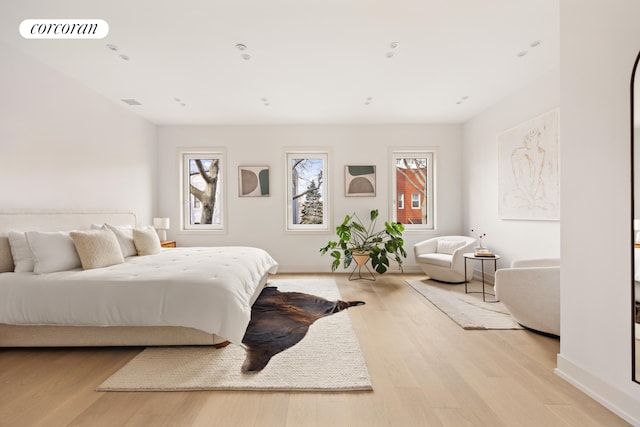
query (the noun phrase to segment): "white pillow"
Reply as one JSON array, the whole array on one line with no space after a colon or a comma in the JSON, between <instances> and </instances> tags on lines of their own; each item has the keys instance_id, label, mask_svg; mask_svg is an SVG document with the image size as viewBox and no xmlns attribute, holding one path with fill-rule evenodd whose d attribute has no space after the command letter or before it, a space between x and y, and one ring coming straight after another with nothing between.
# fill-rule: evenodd
<instances>
[{"instance_id":1,"label":"white pillow","mask_svg":"<svg viewBox=\"0 0 640 427\"><path fill-rule=\"evenodd\" d=\"M7 272L13 272L15 268L10 245L8 237L0 237L0 273Z\"/></svg>"},{"instance_id":2,"label":"white pillow","mask_svg":"<svg viewBox=\"0 0 640 427\"><path fill-rule=\"evenodd\" d=\"M157 254L161 252L161 245L159 237L156 231L153 227L150 226L145 228L133 228L133 237L137 253L140 256Z\"/></svg>"},{"instance_id":3,"label":"white pillow","mask_svg":"<svg viewBox=\"0 0 640 427\"><path fill-rule=\"evenodd\" d=\"M113 226L105 222L104 227L110 230L114 233L117 240L121 249L123 257L133 256L137 255L137 250L134 242L133 235L133 228L129 226Z\"/></svg>"},{"instance_id":4,"label":"white pillow","mask_svg":"<svg viewBox=\"0 0 640 427\"><path fill-rule=\"evenodd\" d=\"M31 231L26 233L28 243L35 260L34 273L39 274L70 270L81 267L81 263L73 242L68 232L43 232Z\"/></svg>"},{"instance_id":5,"label":"white pillow","mask_svg":"<svg viewBox=\"0 0 640 427\"><path fill-rule=\"evenodd\" d=\"M70 236L73 241L83 269L91 269L100 268L123 263L124 259L121 249L115 234L111 230L74 231L70 232Z\"/></svg>"},{"instance_id":6,"label":"white pillow","mask_svg":"<svg viewBox=\"0 0 640 427\"><path fill-rule=\"evenodd\" d=\"M452 254L460 247L464 246L465 242L458 240L437 240L437 248L435 252L445 254Z\"/></svg>"},{"instance_id":7,"label":"white pillow","mask_svg":"<svg viewBox=\"0 0 640 427\"><path fill-rule=\"evenodd\" d=\"M28 244L25 232L18 232L10 231L8 234L9 243L11 248L11 252L14 264L14 272L34 272L35 260L33 254Z\"/></svg>"}]
</instances>

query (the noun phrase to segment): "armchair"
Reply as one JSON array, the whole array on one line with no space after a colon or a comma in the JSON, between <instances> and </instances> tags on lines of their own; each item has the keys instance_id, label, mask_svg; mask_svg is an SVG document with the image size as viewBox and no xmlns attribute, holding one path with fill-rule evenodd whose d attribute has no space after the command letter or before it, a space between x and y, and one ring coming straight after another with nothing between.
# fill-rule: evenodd
<instances>
[{"instance_id":1,"label":"armchair","mask_svg":"<svg viewBox=\"0 0 640 427\"><path fill-rule=\"evenodd\" d=\"M495 290L496 296L510 312L515 320L523 326L534 331L556 336L560 336L560 259L530 259L528 260L514 260L509 268L497 270L495 276Z\"/></svg>"},{"instance_id":2,"label":"armchair","mask_svg":"<svg viewBox=\"0 0 640 427\"><path fill-rule=\"evenodd\" d=\"M427 276L434 280L449 283L463 283L471 279L473 275L473 269L468 270L466 279L463 253L472 252L476 242L476 238L465 236L442 236L423 241L414 245L414 253L416 261Z\"/></svg>"}]
</instances>

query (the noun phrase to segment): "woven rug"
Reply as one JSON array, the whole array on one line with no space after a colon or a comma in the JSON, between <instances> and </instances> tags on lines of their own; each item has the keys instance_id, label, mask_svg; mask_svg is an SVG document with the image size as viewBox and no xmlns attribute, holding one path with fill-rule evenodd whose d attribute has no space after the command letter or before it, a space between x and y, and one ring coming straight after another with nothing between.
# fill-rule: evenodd
<instances>
[{"instance_id":1,"label":"woven rug","mask_svg":"<svg viewBox=\"0 0 640 427\"><path fill-rule=\"evenodd\" d=\"M408 284L464 329L479 329L483 330L494 329L524 329L513 318L504 305L499 302L483 302L481 293L471 293L465 294L464 284L452 285L443 284L429 280L407 280ZM478 282L472 282L468 284L469 291L481 291L482 285ZM493 295L486 298L492 300ZM492 287L489 292L493 293Z\"/></svg>"},{"instance_id":2,"label":"woven rug","mask_svg":"<svg viewBox=\"0 0 640 427\"><path fill-rule=\"evenodd\" d=\"M372 390L369 374L347 311L342 311L316 321L310 328L306 336L296 345L274 356L266 367L259 372L243 374L241 368L245 358L245 348L233 344L221 349L197 346L189 347L148 347L99 386L97 391L178 391L201 390L284 390L307 391L341 391ZM282 291L295 291L316 295L333 301L341 298L334 279L281 279L269 281L269 286L275 286Z\"/></svg>"}]
</instances>

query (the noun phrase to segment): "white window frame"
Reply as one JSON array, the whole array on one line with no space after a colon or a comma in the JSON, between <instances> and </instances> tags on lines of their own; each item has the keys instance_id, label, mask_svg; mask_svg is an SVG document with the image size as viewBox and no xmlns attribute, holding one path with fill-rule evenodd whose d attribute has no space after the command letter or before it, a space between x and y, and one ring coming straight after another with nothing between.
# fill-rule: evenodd
<instances>
[{"instance_id":1,"label":"white window frame","mask_svg":"<svg viewBox=\"0 0 640 427\"><path fill-rule=\"evenodd\" d=\"M221 148L184 150L180 151L180 164L181 188L180 195L182 207L181 210L181 231L188 232L198 232L217 233L226 232L226 208L227 204L226 197L226 150ZM190 161L197 159L219 159L219 172L217 189L216 204L219 208L215 211L219 213L219 222L212 224L191 224L190 218L191 214L190 204L191 204L190 182L189 177L190 176L189 165Z\"/></svg>"},{"instance_id":2,"label":"white window frame","mask_svg":"<svg viewBox=\"0 0 640 427\"><path fill-rule=\"evenodd\" d=\"M330 197L329 190L330 186L329 173L329 154L328 150L317 150L291 149L286 151L285 156L285 169L286 203L285 202L286 214L286 232L326 232L331 229L330 218ZM323 209L323 215L322 224L298 224L294 223L293 212L293 199L292 166L294 159L303 159L301 158L318 159L322 160L322 182L320 186L322 195Z\"/></svg>"},{"instance_id":3,"label":"white window frame","mask_svg":"<svg viewBox=\"0 0 640 427\"><path fill-rule=\"evenodd\" d=\"M404 193L399 193L398 198L398 209L402 210L405 209L404 204Z\"/></svg>"},{"instance_id":4,"label":"white window frame","mask_svg":"<svg viewBox=\"0 0 640 427\"><path fill-rule=\"evenodd\" d=\"M423 202L426 206L426 210L427 222L420 224L405 224L405 231L418 230L435 230L436 226L435 214L437 201L435 192L436 162L437 153L435 149L431 148L420 149L416 148L404 149L392 148L390 151L390 171L391 183L390 188L391 196L390 217L393 221L397 221L396 208L398 205L396 190L397 192L396 165L397 159L408 158L423 158L427 160L426 177L426 194Z\"/></svg>"}]
</instances>

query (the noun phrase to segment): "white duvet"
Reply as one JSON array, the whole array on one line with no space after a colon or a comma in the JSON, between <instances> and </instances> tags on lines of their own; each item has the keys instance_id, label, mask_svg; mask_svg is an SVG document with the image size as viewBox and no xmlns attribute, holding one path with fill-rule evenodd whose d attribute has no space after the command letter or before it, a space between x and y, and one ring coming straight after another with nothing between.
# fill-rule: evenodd
<instances>
[{"instance_id":1,"label":"white duvet","mask_svg":"<svg viewBox=\"0 0 640 427\"><path fill-rule=\"evenodd\" d=\"M217 335L234 343L241 342L251 317L251 300L264 274L275 273L278 265L268 253L261 249L248 247L167 248L157 255L128 257L123 264L92 270L76 270L38 275L31 273L0 273L0 323L20 325L119 326L181 326L194 328Z\"/></svg>"}]
</instances>

